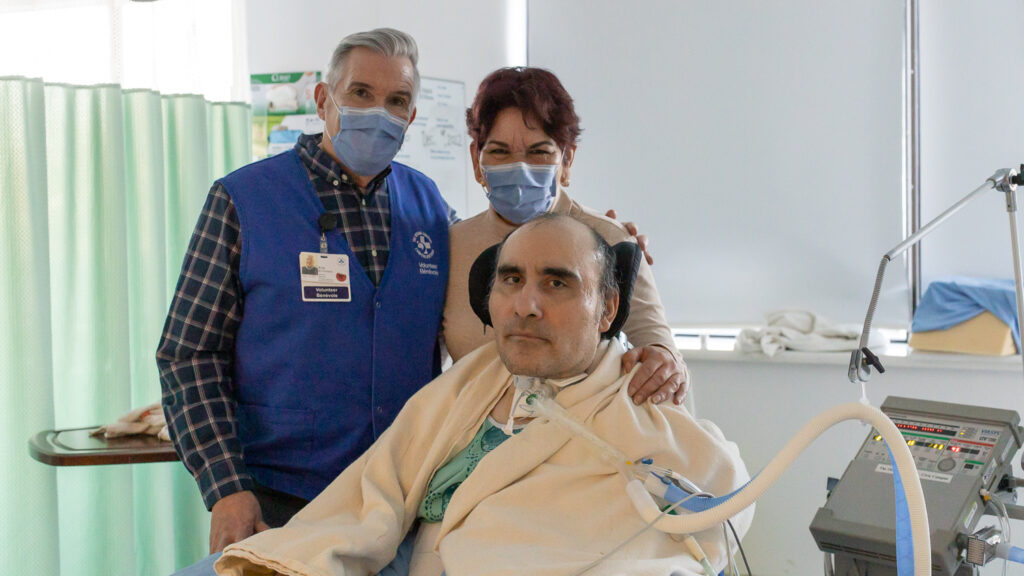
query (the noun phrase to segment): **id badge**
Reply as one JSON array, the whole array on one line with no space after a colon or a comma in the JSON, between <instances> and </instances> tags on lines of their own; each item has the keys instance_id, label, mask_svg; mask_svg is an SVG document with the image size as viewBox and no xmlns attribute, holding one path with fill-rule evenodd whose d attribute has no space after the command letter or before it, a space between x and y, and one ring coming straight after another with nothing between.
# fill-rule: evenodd
<instances>
[{"instance_id":1,"label":"id badge","mask_svg":"<svg viewBox=\"0 0 1024 576\"><path fill-rule=\"evenodd\" d=\"M348 256L343 254L325 254L310 252L301 252L299 260L302 302L351 302L351 287Z\"/></svg>"}]
</instances>

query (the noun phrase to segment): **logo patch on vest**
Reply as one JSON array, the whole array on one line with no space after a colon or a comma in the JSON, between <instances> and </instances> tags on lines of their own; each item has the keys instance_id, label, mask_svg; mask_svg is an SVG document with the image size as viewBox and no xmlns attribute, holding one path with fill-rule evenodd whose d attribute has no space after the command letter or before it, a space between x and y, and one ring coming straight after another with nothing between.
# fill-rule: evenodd
<instances>
[{"instance_id":1,"label":"logo patch on vest","mask_svg":"<svg viewBox=\"0 0 1024 576\"><path fill-rule=\"evenodd\" d=\"M431 238L425 232L419 231L413 235L413 240L417 254L424 259L429 259L434 255L434 251Z\"/></svg>"}]
</instances>

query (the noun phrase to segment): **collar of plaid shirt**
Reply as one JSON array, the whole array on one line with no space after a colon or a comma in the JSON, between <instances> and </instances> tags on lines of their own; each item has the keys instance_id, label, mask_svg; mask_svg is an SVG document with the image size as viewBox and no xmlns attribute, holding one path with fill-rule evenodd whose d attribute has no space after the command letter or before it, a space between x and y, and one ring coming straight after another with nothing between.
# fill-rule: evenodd
<instances>
[{"instance_id":1,"label":"collar of plaid shirt","mask_svg":"<svg viewBox=\"0 0 1024 576\"><path fill-rule=\"evenodd\" d=\"M391 171L390 165L382 172L373 178L364 191L358 187L344 171L339 163L329 154L321 148L323 133L311 135L303 134L299 138L295 146L308 170L313 174L332 183L337 187L341 183L346 183L354 190L362 194L371 195L380 190L382 184Z\"/></svg>"}]
</instances>

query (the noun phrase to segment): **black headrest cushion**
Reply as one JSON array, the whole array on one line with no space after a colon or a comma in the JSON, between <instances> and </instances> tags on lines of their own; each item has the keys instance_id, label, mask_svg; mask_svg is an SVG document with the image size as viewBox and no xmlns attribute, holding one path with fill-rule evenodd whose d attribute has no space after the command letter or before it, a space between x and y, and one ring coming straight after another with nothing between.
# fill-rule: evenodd
<instances>
[{"instance_id":1,"label":"black headrest cushion","mask_svg":"<svg viewBox=\"0 0 1024 576\"><path fill-rule=\"evenodd\" d=\"M611 247L615 258L615 276L619 292L619 305L617 313L608 330L602 333L602 337L608 338L616 336L628 318L633 290L643 253L637 244L630 242L622 242ZM469 291L470 305L475 313L486 326L493 326L488 307L490 286L496 269L499 244L495 244L482 252L473 263L469 277Z\"/></svg>"}]
</instances>

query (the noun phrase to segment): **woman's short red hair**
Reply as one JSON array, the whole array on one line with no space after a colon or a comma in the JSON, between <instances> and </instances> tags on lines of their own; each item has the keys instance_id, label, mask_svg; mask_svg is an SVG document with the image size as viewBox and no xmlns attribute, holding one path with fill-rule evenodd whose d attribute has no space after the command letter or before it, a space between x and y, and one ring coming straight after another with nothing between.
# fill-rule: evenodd
<instances>
[{"instance_id":1,"label":"woman's short red hair","mask_svg":"<svg viewBox=\"0 0 1024 576\"><path fill-rule=\"evenodd\" d=\"M535 118L541 122L543 131L554 140L562 151L577 142L581 131L579 119L575 112L573 100L555 75L544 69L528 67L499 68L481 82L472 105L466 113L468 131L472 139L480 146L485 142L499 113L507 108L517 107L526 119Z\"/></svg>"}]
</instances>

